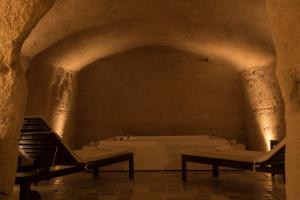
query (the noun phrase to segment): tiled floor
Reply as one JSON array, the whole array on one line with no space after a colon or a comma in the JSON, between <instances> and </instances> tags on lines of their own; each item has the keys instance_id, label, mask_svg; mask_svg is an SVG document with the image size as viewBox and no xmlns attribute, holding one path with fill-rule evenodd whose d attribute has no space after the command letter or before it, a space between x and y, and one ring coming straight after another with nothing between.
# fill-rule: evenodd
<instances>
[{"instance_id":1,"label":"tiled floor","mask_svg":"<svg viewBox=\"0 0 300 200\"><path fill-rule=\"evenodd\" d=\"M199 172L188 172L188 181L185 183L181 181L180 172L135 172L135 180L129 180L127 174L122 172L104 172L96 179L89 173L80 173L58 178L45 182L41 182L38 186L33 188L40 191L43 200L223 200L232 199L259 200L263 199L267 200L281 200L285 199L285 186L280 176L275 178L272 182L270 175L259 173L235 171L236 172L229 171L221 173L219 178L213 178L209 172L203 171ZM17 200L18 190L16 187L15 192L15 198Z\"/></svg>"}]
</instances>

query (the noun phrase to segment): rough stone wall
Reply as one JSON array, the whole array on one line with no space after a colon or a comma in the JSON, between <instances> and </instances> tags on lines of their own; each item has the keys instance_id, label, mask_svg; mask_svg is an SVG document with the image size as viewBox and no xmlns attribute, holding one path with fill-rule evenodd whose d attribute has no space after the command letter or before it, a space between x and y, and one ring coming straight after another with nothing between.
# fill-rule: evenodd
<instances>
[{"instance_id":1,"label":"rough stone wall","mask_svg":"<svg viewBox=\"0 0 300 200\"><path fill-rule=\"evenodd\" d=\"M248 134L247 135L247 139L250 149L261 150L266 150L270 149L269 142L272 139L282 139L285 135L284 105L280 89L275 74L275 69L274 65L268 65L270 66L249 68L246 70L242 71L242 78L244 86L245 96L248 103L246 115L247 127Z\"/></svg>"},{"instance_id":2,"label":"rough stone wall","mask_svg":"<svg viewBox=\"0 0 300 200\"><path fill-rule=\"evenodd\" d=\"M78 106L78 122L77 126L82 136L81 142L85 143L111 136L128 134L139 135L184 135L205 134L214 135L231 139L237 139L244 143L245 131L243 116L244 106L243 89L240 74L234 67L225 65L195 54L167 47L157 46L150 46L135 49L102 59L83 69L79 75Z\"/></svg>"},{"instance_id":3,"label":"rough stone wall","mask_svg":"<svg viewBox=\"0 0 300 200\"><path fill-rule=\"evenodd\" d=\"M61 68L50 65L46 62L46 63L39 59L33 59L27 72L28 88L29 86L27 107L26 114L28 116L41 116L55 132L62 136L67 143L75 148L76 144L76 134L74 133L76 126L76 122L75 120L77 116L74 107L76 101L77 85L77 73L72 71L68 71Z\"/></svg>"},{"instance_id":4,"label":"rough stone wall","mask_svg":"<svg viewBox=\"0 0 300 200\"><path fill-rule=\"evenodd\" d=\"M54 0L1 0L0 9L0 120L0 160L4 160L0 166L0 192L11 193L16 162L16 143L23 116L23 112L26 99L26 85L20 62L20 50L24 41L32 29L43 15L53 4ZM299 0L266 0L277 51L277 75L283 90L284 98L286 105L286 112L288 139L287 160L287 178L288 198L295 199L299 196L297 188L297 179L300 174L300 153L300 137L297 132L300 126L299 120L299 76L300 29L298 25L300 17L299 11L300 5ZM58 70L59 76L54 75L50 81L52 90L50 104L50 109L45 113L58 111L59 119L61 113L70 113L72 109L68 101L74 99L76 95L70 88L76 88L76 77L63 70ZM258 85L272 85L273 79L260 78L253 88L248 89L249 95L259 96L248 102L255 113L255 118L259 119L268 116L276 121L282 121L281 117L273 117L282 112L279 104L270 103L270 99L276 102L279 100L279 93L275 91L274 100L270 94L265 98L262 93L255 89L261 87ZM202 17L193 14L190 19L191 23L186 23L185 18L183 14L179 14L173 21L179 21L183 26L177 29L189 32L196 26L210 36L213 32L218 34L226 29L217 21L208 32L203 26L207 28L209 24L203 23L194 23L193 19L202 19L206 22L210 22L211 14ZM149 30L157 30L153 34L157 36L164 36L154 41L164 41L174 35L174 28L169 28L168 34L161 34L160 30L170 22L164 23L165 16L158 14L172 13L163 11L166 5L157 14L157 18L151 21L150 26L140 33L143 38L145 33L152 35ZM203 6L203 2L196 7L192 6L195 14L201 13L199 9L206 11L216 11L215 8L226 10L234 14L232 20L223 20L224 16L232 16L228 14L216 14L226 25L229 21L236 22L234 18L243 19L240 12L234 12L230 9L223 9L222 5L224 1L219 1L220 5L216 7L214 1L207 1L210 10ZM258 34L252 31L263 27L263 35L257 44L264 44L266 40L267 48L271 48L269 39L264 26L256 22L263 20L254 20L255 24L259 24L259 28L250 27L241 29L241 23L232 23L240 35L251 33L247 38L251 38L253 44L253 36ZM253 78L251 72L244 72L246 87L251 87ZM261 127L265 130L279 131L283 126L272 125ZM220 118L225 125L228 121L217 112L212 119ZM223 38L227 41L229 36L235 35L231 30L229 35L226 31ZM145 11L150 11L148 16L153 16L152 10L141 4ZM178 1L179 8L189 4L180 4L184 1ZM153 9L162 7L159 3L152 7ZM251 12L250 6L245 6L245 11ZM106 15L108 20L117 13L111 14ZM157 26L158 19L163 19L163 23ZM232 5L237 5L237 1L231 1ZM61 107L61 102L65 102L66 106ZM254 1L253 9L258 5ZM124 9L123 13L127 13L128 9ZM80 28L76 22L74 27ZM50 116L58 116L53 112ZM49 36L49 30L44 30ZM199 32L191 34L198 36ZM64 9L70 10L68 5ZM170 5L175 5L173 0ZM124 1L123 5L129 6ZM193 38L192 43L197 43ZM250 18L251 24L254 19ZM84 24L88 21L83 19ZM55 19L53 23L56 28ZM59 20L62 15L58 15ZM217 129L212 128L212 132ZM110 1L107 5L111 6ZM216 24L217 29L213 28ZM149 23L140 23L144 25ZM241 5L245 4L241 1ZM129 28L124 26L126 30ZM191 110L195 110L193 106Z\"/></svg>"},{"instance_id":5,"label":"rough stone wall","mask_svg":"<svg viewBox=\"0 0 300 200\"><path fill-rule=\"evenodd\" d=\"M20 51L24 41L38 21L53 4L53 0L30 0L26 1L12 0L1 0L0 9L0 93L0 158L1 162L0 169L0 192L8 194L11 194L13 188L15 176L17 155L17 143L24 112L27 94L27 89L24 76L20 62Z\"/></svg>"},{"instance_id":6,"label":"rough stone wall","mask_svg":"<svg viewBox=\"0 0 300 200\"><path fill-rule=\"evenodd\" d=\"M300 199L299 181L300 179L300 132L299 134L300 126L300 92L299 88L300 78L300 28L299 24L300 18L300 1L296 0L267 0L267 7L277 53L277 61L276 72L282 91L285 104L285 110L286 126L287 138L286 161L286 178L287 200L296 200Z\"/></svg>"}]
</instances>

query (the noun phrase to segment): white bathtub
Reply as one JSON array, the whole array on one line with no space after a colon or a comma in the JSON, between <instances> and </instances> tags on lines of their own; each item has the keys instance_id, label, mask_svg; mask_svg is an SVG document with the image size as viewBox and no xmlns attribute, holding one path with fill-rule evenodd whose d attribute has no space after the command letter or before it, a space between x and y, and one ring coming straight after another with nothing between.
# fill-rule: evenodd
<instances>
[{"instance_id":1,"label":"white bathtub","mask_svg":"<svg viewBox=\"0 0 300 200\"><path fill-rule=\"evenodd\" d=\"M222 147L238 149L245 149L244 145L233 143L225 139L207 135L201 135L197 136L132 136L128 138L123 136L114 137L92 143L100 148L117 148L124 147L132 149L134 153L134 158L135 170L181 170L181 151L187 149L214 149ZM105 168L106 169L122 170L127 168L127 164L117 164L113 166ZM209 167L205 165L197 164L189 164L189 169L209 169Z\"/></svg>"}]
</instances>

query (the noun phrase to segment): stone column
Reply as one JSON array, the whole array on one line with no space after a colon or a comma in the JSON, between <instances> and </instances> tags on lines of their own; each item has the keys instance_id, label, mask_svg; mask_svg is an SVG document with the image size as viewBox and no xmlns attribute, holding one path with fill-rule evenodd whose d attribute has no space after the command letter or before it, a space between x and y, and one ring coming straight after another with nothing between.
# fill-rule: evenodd
<instances>
[{"instance_id":1,"label":"stone column","mask_svg":"<svg viewBox=\"0 0 300 200\"><path fill-rule=\"evenodd\" d=\"M287 200L298 200L300 197L299 183L300 179L300 24L299 26L300 18L300 0L267 0L267 9L269 17L270 26L272 31L277 54L277 59L276 74L282 91L285 104L286 134L287 136L286 159L286 184Z\"/></svg>"},{"instance_id":2,"label":"stone column","mask_svg":"<svg viewBox=\"0 0 300 200\"><path fill-rule=\"evenodd\" d=\"M20 62L20 53L22 44L38 21L53 4L54 0L29 0L25 1L15 0L1 0L0 5L0 89L0 171L0 192L8 195L12 193L14 183L17 159L17 143L23 118L26 103L27 93L25 78Z\"/></svg>"},{"instance_id":3,"label":"stone column","mask_svg":"<svg viewBox=\"0 0 300 200\"><path fill-rule=\"evenodd\" d=\"M248 134L246 138L249 144L250 149L258 150L262 150L266 151L270 149L269 142L272 139L282 139L285 135L284 107L281 92L275 74L275 70L274 65L263 67L257 67L249 68L242 72L242 79L244 84L246 100L249 106L246 112L247 129Z\"/></svg>"}]
</instances>

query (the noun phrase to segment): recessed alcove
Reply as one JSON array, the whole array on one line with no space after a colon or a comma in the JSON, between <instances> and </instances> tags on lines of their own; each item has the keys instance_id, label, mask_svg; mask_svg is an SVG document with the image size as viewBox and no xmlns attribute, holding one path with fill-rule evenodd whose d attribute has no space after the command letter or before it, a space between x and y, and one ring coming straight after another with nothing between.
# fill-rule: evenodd
<instances>
[{"instance_id":1,"label":"recessed alcove","mask_svg":"<svg viewBox=\"0 0 300 200\"><path fill-rule=\"evenodd\" d=\"M78 115L78 130L84 142L101 139L112 136L129 134L136 135L201 135L208 134L232 139L236 138L243 143L246 132L243 114L244 110L243 89L240 74L234 67L220 63L208 62L201 56L165 46L148 46L134 49L96 61L79 72L77 109Z\"/></svg>"},{"instance_id":2,"label":"recessed alcove","mask_svg":"<svg viewBox=\"0 0 300 200\"><path fill-rule=\"evenodd\" d=\"M281 95L275 77L273 66L242 69L221 60L171 47L158 45L139 47L99 59L77 71L70 71L58 66L50 65L45 53L38 56L32 61L27 73L29 90L29 99L27 109L27 116L44 116L57 133L63 136L72 146L79 147L88 143L109 137L128 134L137 135L212 135L226 138L230 140L235 139L244 144L250 149L265 149L269 139L280 137L284 132L284 123L280 122L282 116ZM262 72L265 76L259 76Z\"/></svg>"},{"instance_id":3,"label":"recessed alcove","mask_svg":"<svg viewBox=\"0 0 300 200\"><path fill-rule=\"evenodd\" d=\"M153 45L136 48L99 59L78 71L72 71L50 65L43 60L44 55L33 60L28 70L29 93L27 110L27 114L31 116L44 116L54 129L74 146L79 147L88 143L109 137L128 134L137 135L212 135L232 139L236 139L251 149L264 149L265 141L268 137L280 137L283 126L279 121L281 113L280 94L275 83L274 75L272 66L263 68L267 76L262 80L257 74L262 73L260 68L241 70L230 64L216 59L170 47ZM260 86L271 84L273 88L263 87ZM274 134L264 136L264 132ZM273 108L277 101L278 106Z\"/></svg>"}]
</instances>

